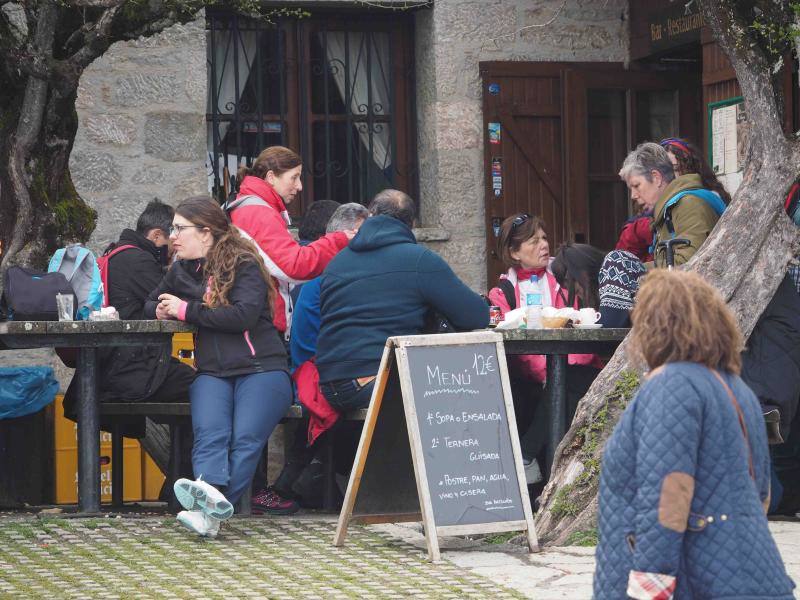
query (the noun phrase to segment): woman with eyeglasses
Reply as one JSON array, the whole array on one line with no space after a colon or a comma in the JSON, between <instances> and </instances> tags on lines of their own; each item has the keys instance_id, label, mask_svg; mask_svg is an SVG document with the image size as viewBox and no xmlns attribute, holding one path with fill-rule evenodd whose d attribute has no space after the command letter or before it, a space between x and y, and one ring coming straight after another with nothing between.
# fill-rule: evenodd
<instances>
[{"instance_id":1,"label":"woman with eyeglasses","mask_svg":"<svg viewBox=\"0 0 800 600\"><path fill-rule=\"evenodd\" d=\"M487 295L491 304L499 307L503 316L510 310L525 305L527 293L542 293L542 305L560 308L568 306L567 292L560 286L551 268L551 259L544 221L538 217L523 213L518 213L507 218L503 221L498 242L499 255L508 268L507 273L501 275L497 287L492 288ZM524 393L526 403L516 398L522 394L515 394L515 406L520 406L518 427L524 432L521 442L528 484L533 483L541 479L535 459L544 447L546 441L547 405L531 397L540 392L546 378L546 360L544 355L521 355L507 358L513 378L526 381ZM589 354L571 354L568 358L568 390L569 418L573 414L578 402L599 371L595 366L596 356ZM525 431L525 416L536 414L531 427Z\"/></svg>"},{"instance_id":2,"label":"woman with eyeglasses","mask_svg":"<svg viewBox=\"0 0 800 600\"><path fill-rule=\"evenodd\" d=\"M222 209L209 197L197 196L183 201L177 206L170 234L176 260L156 290L151 293L145 306L145 318L178 319L196 326L195 353L197 376L190 389L190 397L194 439L192 458L195 481L180 478L174 486L176 496L186 510L177 515L181 524L202 536L216 537L221 522L233 515L233 507L251 482L268 437L287 411L293 397L285 349L272 320L274 292L272 281L254 244L246 239L231 225ZM298 510L297 503L281 500L287 513Z\"/></svg>"}]
</instances>

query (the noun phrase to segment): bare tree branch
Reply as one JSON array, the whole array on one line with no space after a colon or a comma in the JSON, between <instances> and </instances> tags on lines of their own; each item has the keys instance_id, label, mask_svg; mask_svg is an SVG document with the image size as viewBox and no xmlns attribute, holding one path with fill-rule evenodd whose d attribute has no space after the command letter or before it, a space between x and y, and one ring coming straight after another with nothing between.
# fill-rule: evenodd
<instances>
[{"instance_id":1,"label":"bare tree branch","mask_svg":"<svg viewBox=\"0 0 800 600\"><path fill-rule=\"evenodd\" d=\"M114 6L105 10L96 22L95 26L89 30L85 36L85 44L67 60L69 63L81 71L93 61L107 50L111 42L110 34L114 19L119 10L120 6Z\"/></svg>"}]
</instances>

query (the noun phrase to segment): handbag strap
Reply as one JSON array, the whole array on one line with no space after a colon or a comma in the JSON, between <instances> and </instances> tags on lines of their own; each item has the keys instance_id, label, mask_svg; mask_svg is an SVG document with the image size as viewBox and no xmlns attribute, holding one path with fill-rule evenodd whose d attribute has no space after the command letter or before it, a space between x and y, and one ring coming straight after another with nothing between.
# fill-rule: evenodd
<instances>
[{"instance_id":1,"label":"handbag strap","mask_svg":"<svg viewBox=\"0 0 800 600\"><path fill-rule=\"evenodd\" d=\"M714 375L724 387L737 413L739 423L748 453L748 463L750 476L755 482L755 472L751 447L743 413L743 412L733 392L728 384L716 370L711 370Z\"/></svg>"}]
</instances>

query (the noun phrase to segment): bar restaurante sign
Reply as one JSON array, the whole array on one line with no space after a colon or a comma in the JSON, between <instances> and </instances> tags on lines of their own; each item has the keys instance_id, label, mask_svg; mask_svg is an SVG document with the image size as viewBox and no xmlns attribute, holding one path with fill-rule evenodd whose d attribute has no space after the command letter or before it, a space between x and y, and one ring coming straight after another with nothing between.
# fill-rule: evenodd
<instances>
[{"instance_id":1,"label":"bar restaurante sign","mask_svg":"<svg viewBox=\"0 0 800 600\"><path fill-rule=\"evenodd\" d=\"M699 41L701 29L706 25L696 0L662 1L658 2L639 2L631 4L632 19L631 38L633 54L637 57L669 49L675 47Z\"/></svg>"}]
</instances>

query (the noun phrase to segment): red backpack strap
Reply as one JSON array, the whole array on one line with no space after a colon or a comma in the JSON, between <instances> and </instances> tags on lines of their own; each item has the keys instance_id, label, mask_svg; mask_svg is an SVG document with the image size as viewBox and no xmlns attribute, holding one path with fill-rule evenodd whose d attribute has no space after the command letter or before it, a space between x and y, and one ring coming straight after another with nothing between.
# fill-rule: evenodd
<instances>
[{"instance_id":1,"label":"red backpack strap","mask_svg":"<svg viewBox=\"0 0 800 600\"><path fill-rule=\"evenodd\" d=\"M107 250L102 256L97 258L97 263L101 278L101 282L103 287L103 307L108 306L109 301L108 292L108 265L110 258L118 253L128 249L141 249L134 245L126 244Z\"/></svg>"}]
</instances>

